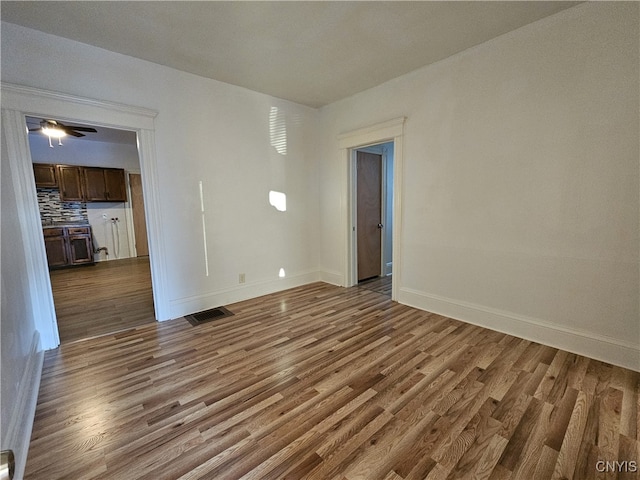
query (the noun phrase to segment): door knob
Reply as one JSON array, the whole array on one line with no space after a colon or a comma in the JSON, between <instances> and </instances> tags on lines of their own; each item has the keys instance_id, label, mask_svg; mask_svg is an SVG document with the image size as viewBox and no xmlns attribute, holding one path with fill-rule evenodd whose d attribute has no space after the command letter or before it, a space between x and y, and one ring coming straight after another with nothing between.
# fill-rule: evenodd
<instances>
[{"instance_id":1,"label":"door knob","mask_svg":"<svg viewBox=\"0 0 640 480\"><path fill-rule=\"evenodd\" d=\"M0 457L0 479L5 480L9 480L13 479L14 474L15 470L15 459L14 454L12 450L2 450Z\"/></svg>"},{"instance_id":2,"label":"door knob","mask_svg":"<svg viewBox=\"0 0 640 480\"><path fill-rule=\"evenodd\" d=\"M377 224L377 228L381 229L383 228L383 224L379 223Z\"/></svg>"}]
</instances>

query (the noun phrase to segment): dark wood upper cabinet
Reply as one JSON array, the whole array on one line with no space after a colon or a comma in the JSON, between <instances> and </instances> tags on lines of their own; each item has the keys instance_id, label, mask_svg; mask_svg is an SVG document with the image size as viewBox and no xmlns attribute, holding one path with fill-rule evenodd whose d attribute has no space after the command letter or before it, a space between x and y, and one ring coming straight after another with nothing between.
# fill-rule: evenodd
<instances>
[{"instance_id":1,"label":"dark wood upper cabinet","mask_svg":"<svg viewBox=\"0 0 640 480\"><path fill-rule=\"evenodd\" d=\"M107 193L105 183L104 170L103 168L83 167L84 194L87 201L107 201Z\"/></svg>"},{"instance_id":2,"label":"dark wood upper cabinet","mask_svg":"<svg viewBox=\"0 0 640 480\"><path fill-rule=\"evenodd\" d=\"M123 169L104 168L104 177L107 196L107 201L120 202L127 202L126 186L125 173Z\"/></svg>"},{"instance_id":3,"label":"dark wood upper cabinet","mask_svg":"<svg viewBox=\"0 0 640 480\"><path fill-rule=\"evenodd\" d=\"M87 201L120 202L126 202L126 187L124 169L89 167L83 167L83 173L84 179L85 197Z\"/></svg>"},{"instance_id":4,"label":"dark wood upper cabinet","mask_svg":"<svg viewBox=\"0 0 640 480\"><path fill-rule=\"evenodd\" d=\"M53 188L58 187L57 175L56 170L56 165L48 164L33 164L34 175L35 179L36 187L44 187Z\"/></svg>"},{"instance_id":5,"label":"dark wood upper cabinet","mask_svg":"<svg viewBox=\"0 0 640 480\"><path fill-rule=\"evenodd\" d=\"M63 201L108 202L127 202L125 172L123 169L57 165L58 180L60 191L60 196Z\"/></svg>"},{"instance_id":6,"label":"dark wood upper cabinet","mask_svg":"<svg viewBox=\"0 0 640 480\"><path fill-rule=\"evenodd\" d=\"M82 167L59 165L57 167L58 180L61 200L66 201L85 201L82 185Z\"/></svg>"}]
</instances>

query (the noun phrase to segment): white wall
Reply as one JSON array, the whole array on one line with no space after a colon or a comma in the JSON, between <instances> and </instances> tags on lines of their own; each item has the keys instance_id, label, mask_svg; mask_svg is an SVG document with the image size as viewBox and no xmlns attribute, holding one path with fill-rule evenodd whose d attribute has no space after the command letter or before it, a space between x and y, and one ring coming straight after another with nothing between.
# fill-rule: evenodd
<instances>
[{"instance_id":1,"label":"white wall","mask_svg":"<svg viewBox=\"0 0 640 480\"><path fill-rule=\"evenodd\" d=\"M318 114L315 110L261 94L17 26L2 23L2 81L125 104L145 107L160 112L155 120L158 185L161 207L158 213L165 247L166 286L172 317L319 279L318 230L318 195L315 142ZM286 125L287 153L282 156L270 143L270 121L276 107L279 121ZM203 181L209 274L205 276L199 181ZM287 212L278 212L267 203L269 190L283 191L287 196ZM245 272L247 284L239 285L237 276ZM278 278L279 268L285 268L286 279Z\"/></svg>"},{"instance_id":2,"label":"white wall","mask_svg":"<svg viewBox=\"0 0 640 480\"><path fill-rule=\"evenodd\" d=\"M63 146L59 146L54 142L54 148L49 147L48 140L44 135L31 133L28 137L32 159L34 163L44 163L120 168L139 173L140 167L136 143L118 143L110 142L92 141L71 137L62 138Z\"/></svg>"},{"instance_id":3,"label":"white wall","mask_svg":"<svg viewBox=\"0 0 640 480\"><path fill-rule=\"evenodd\" d=\"M109 142L101 142L69 137L63 138L63 146L58 146L54 141L54 148L49 147L48 139L43 135L29 134L29 144L33 163L44 163L119 168L125 169L127 172L140 173L140 167L136 143L129 144ZM115 260L134 256L134 251L130 242L129 227L127 219L131 212L130 203L116 202L88 202L86 205L89 222L92 228L95 249L102 247L108 247L109 256L101 252L95 255L95 261ZM118 218L117 228L111 223L110 218ZM108 217L105 221L103 214Z\"/></svg>"},{"instance_id":4,"label":"white wall","mask_svg":"<svg viewBox=\"0 0 640 480\"><path fill-rule=\"evenodd\" d=\"M322 264L325 272L344 274L344 227L341 223L343 164L338 148L337 135L397 117L407 116L403 146L404 170L402 197L403 212L400 251L399 301L413 305L640 370L639 257L639 104L638 3L585 3L330 106L321 110L323 135L322 206Z\"/></svg>"}]
</instances>

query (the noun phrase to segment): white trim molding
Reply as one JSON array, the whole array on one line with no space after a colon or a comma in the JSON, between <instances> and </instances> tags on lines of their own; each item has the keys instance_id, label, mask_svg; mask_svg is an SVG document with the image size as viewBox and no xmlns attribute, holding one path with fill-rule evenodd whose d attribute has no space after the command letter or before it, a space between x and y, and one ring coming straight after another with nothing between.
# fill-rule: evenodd
<instances>
[{"instance_id":1,"label":"white trim molding","mask_svg":"<svg viewBox=\"0 0 640 480\"><path fill-rule=\"evenodd\" d=\"M30 293L29 297L37 329L40 333L43 348L48 349L57 347L60 343L46 255L42 234L41 222L33 173L30 161L30 152L25 130L25 118L20 112L13 110L8 110L2 107L2 132L6 140L8 158L2 160L9 163L11 175L11 181L15 190L17 206L17 215L20 220L21 237L24 243L25 252L30 252L30 255L25 255L26 275ZM4 105L4 92L2 92L3 101Z\"/></svg>"},{"instance_id":2,"label":"white trim molding","mask_svg":"<svg viewBox=\"0 0 640 480\"><path fill-rule=\"evenodd\" d=\"M154 129L154 119L157 115L156 111L140 107L104 101L57 92L3 82L1 86L2 96L2 108L12 110L18 110L28 115L43 116L51 115L63 120L73 120L78 118L96 125L111 126L122 129L136 130L141 128Z\"/></svg>"},{"instance_id":3,"label":"white trim molding","mask_svg":"<svg viewBox=\"0 0 640 480\"><path fill-rule=\"evenodd\" d=\"M9 425L3 426L7 429L3 433L2 443L4 448L9 448L13 450L16 458L15 479L22 479L24 474L36 409L44 357L44 351L40 345L40 337L38 331L34 331L30 351L26 363L26 367L22 375L15 403L9 407L12 408Z\"/></svg>"},{"instance_id":4,"label":"white trim molding","mask_svg":"<svg viewBox=\"0 0 640 480\"><path fill-rule=\"evenodd\" d=\"M338 135L338 144L340 149L356 148L390 141L397 137L402 136L406 117L400 117L365 127Z\"/></svg>"},{"instance_id":5,"label":"white trim molding","mask_svg":"<svg viewBox=\"0 0 640 480\"><path fill-rule=\"evenodd\" d=\"M539 319L531 318L500 310L422 292L407 288L401 288L399 294L399 302L406 305L514 336L633 370L640 371L640 347L637 343L624 341L582 330L564 327Z\"/></svg>"},{"instance_id":6,"label":"white trim molding","mask_svg":"<svg viewBox=\"0 0 640 480\"><path fill-rule=\"evenodd\" d=\"M337 286L343 286L345 283L344 276L341 272L324 270L320 272L320 281Z\"/></svg>"}]
</instances>

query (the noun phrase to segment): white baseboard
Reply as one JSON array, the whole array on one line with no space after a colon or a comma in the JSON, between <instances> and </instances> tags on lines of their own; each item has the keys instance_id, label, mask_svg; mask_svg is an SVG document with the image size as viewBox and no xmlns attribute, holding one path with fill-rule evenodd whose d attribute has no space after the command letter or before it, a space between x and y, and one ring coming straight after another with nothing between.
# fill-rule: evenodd
<instances>
[{"instance_id":1,"label":"white baseboard","mask_svg":"<svg viewBox=\"0 0 640 480\"><path fill-rule=\"evenodd\" d=\"M640 371L640 345L630 342L573 328L557 325L541 320L517 315L512 313L429 294L406 288L400 288L398 294L398 302L403 304L518 337L630 369L636 371Z\"/></svg>"},{"instance_id":2,"label":"white baseboard","mask_svg":"<svg viewBox=\"0 0 640 480\"><path fill-rule=\"evenodd\" d=\"M326 283L338 286L344 286L345 284L344 277L342 273L338 272L323 271L320 272L320 280Z\"/></svg>"},{"instance_id":3,"label":"white baseboard","mask_svg":"<svg viewBox=\"0 0 640 480\"><path fill-rule=\"evenodd\" d=\"M384 267L383 276L387 276L391 275L393 270L392 266L392 262L386 262Z\"/></svg>"},{"instance_id":4,"label":"white baseboard","mask_svg":"<svg viewBox=\"0 0 640 480\"><path fill-rule=\"evenodd\" d=\"M246 300L315 282L321 281L321 275L319 271L313 271L275 279L257 282L249 282L238 286L201 295L183 298L175 300L169 302L171 318L176 318L193 313Z\"/></svg>"},{"instance_id":5,"label":"white baseboard","mask_svg":"<svg viewBox=\"0 0 640 480\"><path fill-rule=\"evenodd\" d=\"M35 331L25 369L23 373L15 403L11 406L13 410L10 423L5 431L3 448L8 448L13 450L15 457L15 470L14 479L19 480L23 479L35 415L44 357L44 351L40 346L40 339L39 332Z\"/></svg>"}]
</instances>

